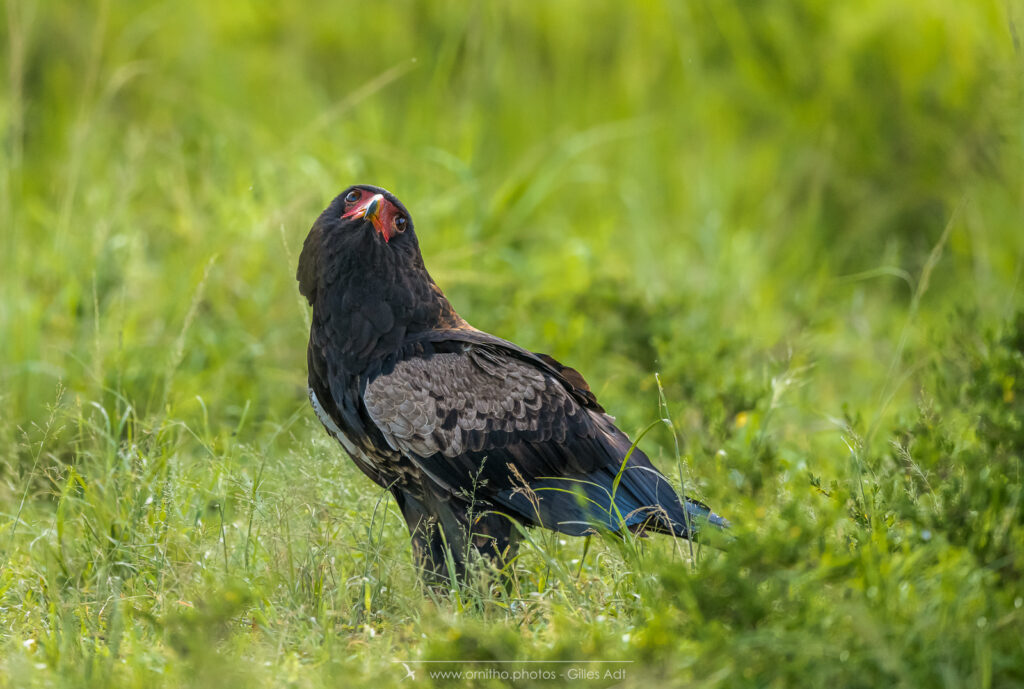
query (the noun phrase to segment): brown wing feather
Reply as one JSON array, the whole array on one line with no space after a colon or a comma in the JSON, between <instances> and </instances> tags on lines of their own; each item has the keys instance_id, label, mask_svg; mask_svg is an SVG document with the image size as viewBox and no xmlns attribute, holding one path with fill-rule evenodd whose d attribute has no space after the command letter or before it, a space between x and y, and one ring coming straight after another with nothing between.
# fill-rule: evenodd
<instances>
[{"instance_id":1,"label":"brown wing feather","mask_svg":"<svg viewBox=\"0 0 1024 689\"><path fill-rule=\"evenodd\" d=\"M475 471L482 452L513 461L526 480L545 475L557 476L589 472L610 458L594 442L602 433L601 423L594 413L582 407L562 382L543 369L491 347L466 344L461 351L437 353L426 357L412 357L398 362L390 372L369 382L362 398L369 415L392 448L407 456L429 461L431 471L438 471L437 460L445 458L446 469L461 477L460 484ZM485 472L495 483L508 485L508 468L502 462Z\"/></svg>"}]
</instances>

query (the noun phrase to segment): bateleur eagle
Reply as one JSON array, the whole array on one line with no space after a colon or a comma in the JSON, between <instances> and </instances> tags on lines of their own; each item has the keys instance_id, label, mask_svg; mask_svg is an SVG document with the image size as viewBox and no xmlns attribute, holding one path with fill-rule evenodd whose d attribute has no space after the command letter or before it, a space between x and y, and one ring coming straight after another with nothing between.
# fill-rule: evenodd
<instances>
[{"instance_id":1,"label":"bateleur eagle","mask_svg":"<svg viewBox=\"0 0 1024 689\"><path fill-rule=\"evenodd\" d=\"M458 315L425 268L409 211L394 195L379 187L356 184L335 198L314 224L304 244L296 273L300 290L313 308L307 355L309 398L320 421L370 479L391 491L408 524L417 561L432 577L443 579L450 561L461 575L472 548L501 564L515 551L517 530L511 520L572 535L624 530L661 532L689 539L703 524L728 525L699 501L679 497L667 479L651 463L605 413L581 374L551 358L474 328Z\"/></svg>"}]
</instances>

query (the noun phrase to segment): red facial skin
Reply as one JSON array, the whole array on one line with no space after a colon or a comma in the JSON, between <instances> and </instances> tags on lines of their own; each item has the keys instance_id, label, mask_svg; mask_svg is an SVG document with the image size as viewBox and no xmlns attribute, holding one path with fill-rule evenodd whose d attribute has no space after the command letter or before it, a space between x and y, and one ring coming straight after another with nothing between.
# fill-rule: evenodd
<instances>
[{"instance_id":1,"label":"red facial skin","mask_svg":"<svg viewBox=\"0 0 1024 689\"><path fill-rule=\"evenodd\" d=\"M365 218L371 221L374 227L387 243L392 237L401 232L396 224L396 220L400 215L400 211L382 195L356 189L360 195L359 199L353 202L346 202L346 212L340 217L344 219L357 218ZM367 210L373 205L373 210Z\"/></svg>"}]
</instances>

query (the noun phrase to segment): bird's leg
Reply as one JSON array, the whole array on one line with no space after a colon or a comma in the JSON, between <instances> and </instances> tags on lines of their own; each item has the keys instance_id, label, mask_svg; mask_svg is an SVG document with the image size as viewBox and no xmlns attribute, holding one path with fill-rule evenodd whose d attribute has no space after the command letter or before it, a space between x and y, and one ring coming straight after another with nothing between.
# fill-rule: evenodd
<instances>
[{"instance_id":1,"label":"bird's leg","mask_svg":"<svg viewBox=\"0 0 1024 689\"><path fill-rule=\"evenodd\" d=\"M419 498L399 488L393 488L393 492L409 528L415 560L427 584L436 587L446 587L451 585L452 573L461 581L465 575L465 540L466 528L448 504L429 495Z\"/></svg>"},{"instance_id":2,"label":"bird's leg","mask_svg":"<svg viewBox=\"0 0 1024 689\"><path fill-rule=\"evenodd\" d=\"M518 549L518 533L509 518L503 515L492 512L484 512L477 517L472 527L472 542L477 552L488 559L499 569L504 569L514 558Z\"/></svg>"},{"instance_id":3,"label":"bird's leg","mask_svg":"<svg viewBox=\"0 0 1024 689\"><path fill-rule=\"evenodd\" d=\"M475 520L472 530L472 544L479 555L500 570L498 588L510 601L519 597L519 585L511 565L517 554L519 542L519 533L509 517L493 512L483 512Z\"/></svg>"},{"instance_id":4,"label":"bird's leg","mask_svg":"<svg viewBox=\"0 0 1024 689\"><path fill-rule=\"evenodd\" d=\"M482 512L473 516L473 525L468 524L470 510L462 507L460 501L442 500L428 494L421 498L396 487L393 492L409 528L415 559L428 586L450 587L452 574L463 583L466 578L467 558L474 551L502 570L515 557L518 546L518 533L508 517L492 512Z\"/></svg>"},{"instance_id":5,"label":"bird's leg","mask_svg":"<svg viewBox=\"0 0 1024 689\"><path fill-rule=\"evenodd\" d=\"M445 548L438 523L433 518L427 517L418 521L415 526L410 525L410 532L412 543L414 559L420 569L425 582L433 586L439 586L447 584L449 579L448 564L449 551Z\"/></svg>"}]
</instances>

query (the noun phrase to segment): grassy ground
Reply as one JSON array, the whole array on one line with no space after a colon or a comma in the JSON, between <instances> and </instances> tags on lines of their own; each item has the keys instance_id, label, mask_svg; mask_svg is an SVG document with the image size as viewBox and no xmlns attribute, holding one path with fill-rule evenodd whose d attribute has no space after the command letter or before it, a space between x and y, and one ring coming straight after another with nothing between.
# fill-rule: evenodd
<instances>
[{"instance_id":1,"label":"grassy ground","mask_svg":"<svg viewBox=\"0 0 1024 689\"><path fill-rule=\"evenodd\" d=\"M690 2L429 3L53 2L8 0L1 20L5 68L0 97L0 687L392 686L414 669L417 683L444 686L803 686L1004 687L1024 684L1024 63L1019 46L1024 14L1016 2ZM735 540L721 550L667 541L589 543L533 531L505 596L482 573L469 587L440 596L418 587L402 517L325 436L304 399L307 314L293 279L297 250L312 221L335 193L354 181L386 185L412 208L429 268L470 322L580 368L623 427L635 436L659 466L735 523ZM430 679L435 670L477 672L475 678Z\"/></svg>"}]
</instances>

